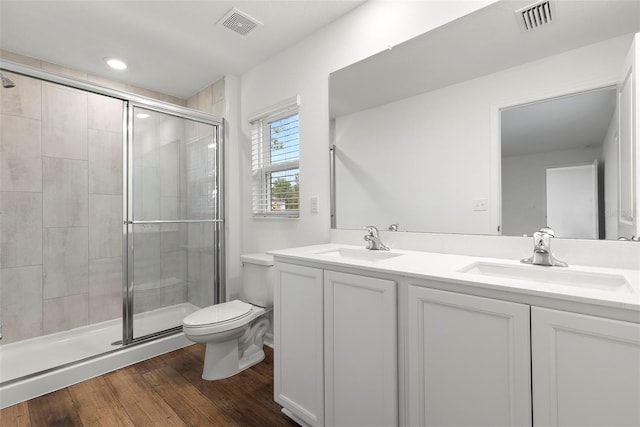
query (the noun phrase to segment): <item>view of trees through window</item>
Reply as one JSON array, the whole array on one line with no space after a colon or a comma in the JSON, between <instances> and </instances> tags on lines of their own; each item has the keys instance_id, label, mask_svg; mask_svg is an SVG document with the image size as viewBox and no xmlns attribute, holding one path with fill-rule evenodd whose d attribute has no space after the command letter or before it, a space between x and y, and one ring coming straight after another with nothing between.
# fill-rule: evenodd
<instances>
[{"instance_id":1,"label":"view of trees through window","mask_svg":"<svg viewBox=\"0 0 640 427\"><path fill-rule=\"evenodd\" d=\"M299 140L298 115L295 114L270 123L270 155L271 171L267 180L270 186L271 211L299 210L299 169L298 165L299 151Z\"/></svg>"}]
</instances>

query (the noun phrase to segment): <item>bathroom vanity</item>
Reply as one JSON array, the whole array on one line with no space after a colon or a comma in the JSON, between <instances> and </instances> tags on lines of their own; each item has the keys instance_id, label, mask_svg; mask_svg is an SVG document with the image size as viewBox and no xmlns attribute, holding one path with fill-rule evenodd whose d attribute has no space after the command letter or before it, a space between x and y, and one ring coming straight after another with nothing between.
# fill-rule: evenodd
<instances>
[{"instance_id":1,"label":"bathroom vanity","mask_svg":"<svg viewBox=\"0 0 640 427\"><path fill-rule=\"evenodd\" d=\"M361 247L329 244L274 251L277 275L274 298L275 368L275 398L285 413L302 425L416 426L421 425L640 425L640 275L634 270L573 266L567 268L524 265L517 261L412 251L367 251Z\"/></svg>"}]
</instances>

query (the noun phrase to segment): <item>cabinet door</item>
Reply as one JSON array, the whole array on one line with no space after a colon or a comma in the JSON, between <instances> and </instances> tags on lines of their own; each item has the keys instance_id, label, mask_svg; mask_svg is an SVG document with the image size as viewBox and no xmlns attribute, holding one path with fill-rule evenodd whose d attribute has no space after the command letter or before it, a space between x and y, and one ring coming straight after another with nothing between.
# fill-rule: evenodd
<instances>
[{"instance_id":1,"label":"cabinet door","mask_svg":"<svg viewBox=\"0 0 640 427\"><path fill-rule=\"evenodd\" d=\"M630 323L559 311L532 307L532 353L534 426L640 426L640 324Z\"/></svg>"},{"instance_id":2,"label":"cabinet door","mask_svg":"<svg viewBox=\"0 0 640 427\"><path fill-rule=\"evenodd\" d=\"M325 271L324 279L325 293L325 417L327 426L397 426L397 368L396 285L393 281L364 277L356 275Z\"/></svg>"},{"instance_id":3,"label":"cabinet door","mask_svg":"<svg viewBox=\"0 0 640 427\"><path fill-rule=\"evenodd\" d=\"M274 400L284 407L284 412L293 418L312 426L324 426L323 348L323 270L277 262L276 266L277 276L274 293Z\"/></svg>"},{"instance_id":4,"label":"cabinet door","mask_svg":"<svg viewBox=\"0 0 640 427\"><path fill-rule=\"evenodd\" d=\"M459 426L463 425L484 426L531 426L529 305L525 305L414 286L408 286L408 346L409 426Z\"/></svg>"}]
</instances>

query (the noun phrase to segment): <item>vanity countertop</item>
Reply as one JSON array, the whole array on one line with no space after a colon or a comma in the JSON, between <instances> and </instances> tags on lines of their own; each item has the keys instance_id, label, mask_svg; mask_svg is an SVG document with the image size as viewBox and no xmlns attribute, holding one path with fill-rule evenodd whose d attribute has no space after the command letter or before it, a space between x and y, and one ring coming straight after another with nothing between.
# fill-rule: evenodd
<instances>
[{"instance_id":1,"label":"vanity countertop","mask_svg":"<svg viewBox=\"0 0 640 427\"><path fill-rule=\"evenodd\" d=\"M270 251L274 257L295 262L309 263L327 268L350 269L366 272L399 276L410 279L419 279L415 284L421 284L420 280L433 280L450 285L452 289L482 296L497 295L514 301L585 313L640 323L640 271L635 270L574 265L567 267L549 267L523 264L518 260L491 258L394 249L390 251L366 251L363 247L329 243L318 245ZM566 281L545 280L547 273L572 280ZM487 267L489 274L478 273L476 266ZM523 274L518 279L508 275L512 272ZM505 270L508 274L502 275L500 270ZM498 270L498 274L492 274L493 270Z\"/></svg>"}]
</instances>

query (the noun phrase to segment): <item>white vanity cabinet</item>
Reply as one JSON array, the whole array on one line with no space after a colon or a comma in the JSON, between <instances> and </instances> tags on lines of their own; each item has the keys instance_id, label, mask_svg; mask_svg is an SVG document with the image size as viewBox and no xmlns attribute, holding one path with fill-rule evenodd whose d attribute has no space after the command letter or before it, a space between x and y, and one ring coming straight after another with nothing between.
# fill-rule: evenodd
<instances>
[{"instance_id":1,"label":"white vanity cabinet","mask_svg":"<svg viewBox=\"0 0 640 427\"><path fill-rule=\"evenodd\" d=\"M302 425L319 426L553 426L640 426L640 326L636 310L581 301L579 297L556 298L551 294L523 293L521 287L514 291L506 284L498 288L486 284L436 276L420 276L397 270L367 270L366 266L335 265L329 262L276 257L277 280L274 297L275 399L287 414Z\"/></svg>"},{"instance_id":2,"label":"white vanity cabinet","mask_svg":"<svg viewBox=\"0 0 640 427\"><path fill-rule=\"evenodd\" d=\"M324 332L325 354L325 420L327 426L345 426L390 427L398 424L397 403L397 358L396 285L394 281L329 271L324 271Z\"/></svg>"},{"instance_id":3,"label":"white vanity cabinet","mask_svg":"<svg viewBox=\"0 0 640 427\"><path fill-rule=\"evenodd\" d=\"M640 324L620 321L542 308L532 307L531 317L532 329L532 365L534 426L640 426Z\"/></svg>"},{"instance_id":4,"label":"white vanity cabinet","mask_svg":"<svg viewBox=\"0 0 640 427\"><path fill-rule=\"evenodd\" d=\"M326 270L280 262L276 262L277 279L274 297L274 392L276 402L283 406L285 413L302 425L321 426L380 426L391 427L398 424L397 371L397 346L396 285L394 281Z\"/></svg>"},{"instance_id":5,"label":"white vanity cabinet","mask_svg":"<svg viewBox=\"0 0 640 427\"><path fill-rule=\"evenodd\" d=\"M407 330L406 343L408 364L405 376L408 387L408 417L407 424L411 426L527 426L531 425L530 342L529 305L509 302L410 285L407 292Z\"/></svg>"},{"instance_id":6,"label":"white vanity cabinet","mask_svg":"<svg viewBox=\"0 0 640 427\"><path fill-rule=\"evenodd\" d=\"M275 266L277 275L274 290L274 400L283 407L286 414L303 425L324 426L324 366L323 353L323 270L284 263L276 262Z\"/></svg>"}]
</instances>

